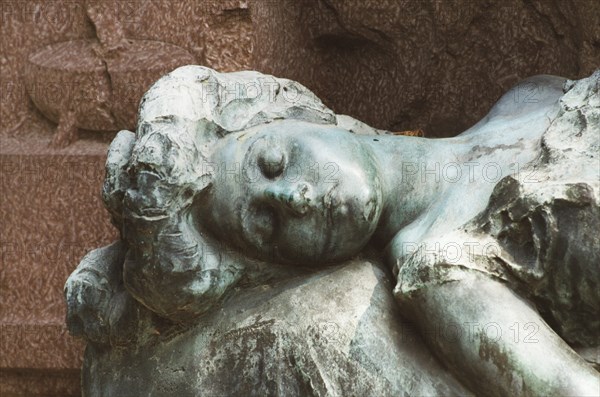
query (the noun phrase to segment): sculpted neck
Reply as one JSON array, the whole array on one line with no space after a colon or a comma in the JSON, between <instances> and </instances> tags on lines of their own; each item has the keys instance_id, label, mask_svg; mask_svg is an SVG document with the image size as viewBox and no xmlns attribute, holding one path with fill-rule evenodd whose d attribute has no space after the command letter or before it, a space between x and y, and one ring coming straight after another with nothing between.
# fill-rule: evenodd
<instances>
[{"instance_id":1,"label":"sculpted neck","mask_svg":"<svg viewBox=\"0 0 600 397\"><path fill-rule=\"evenodd\" d=\"M461 146L453 139L431 139L403 136L358 136L362 141L372 149L379 166L383 190L383 208L378 227L374 236L376 240L386 244L403 228L414 221L442 196L449 183L448 178L444 178L444 165L451 163L456 163L460 157Z\"/></svg>"}]
</instances>

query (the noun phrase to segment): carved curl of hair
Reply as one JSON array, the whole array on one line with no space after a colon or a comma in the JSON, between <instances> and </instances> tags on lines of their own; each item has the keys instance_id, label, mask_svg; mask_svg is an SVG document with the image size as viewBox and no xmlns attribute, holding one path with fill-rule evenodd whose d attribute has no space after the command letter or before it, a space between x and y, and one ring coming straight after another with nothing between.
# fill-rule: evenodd
<instances>
[{"instance_id":1,"label":"carved curl of hair","mask_svg":"<svg viewBox=\"0 0 600 397\"><path fill-rule=\"evenodd\" d=\"M154 172L175 191L181 190L193 195L207 187L211 180L210 171L203 166L215 141L225 135L279 119L294 119L322 124L337 124L336 115L330 110L308 89L296 82L251 71L220 73L202 66L185 66L177 69L158 80L144 95L139 108L137 129L135 134L128 131L120 131L109 148L102 198L117 227L122 230L122 216L126 191L136 184L132 177L140 170ZM160 211L161 206L171 204L164 202L144 202L141 198L136 210L144 212L144 208Z\"/></svg>"}]
</instances>

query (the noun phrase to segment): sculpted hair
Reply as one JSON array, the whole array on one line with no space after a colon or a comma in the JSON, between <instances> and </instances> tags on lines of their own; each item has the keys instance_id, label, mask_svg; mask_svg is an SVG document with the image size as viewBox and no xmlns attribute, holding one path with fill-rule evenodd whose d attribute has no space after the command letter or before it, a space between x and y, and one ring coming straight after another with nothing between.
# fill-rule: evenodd
<instances>
[{"instance_id":1,"label":"sculpted hair","mask_svg":"<svg viewBox=\"0 0 600 397\"><path fill-rule=\"evenodd\" d=\"M126 131L119 132L109 148L102 198L116 225L121 230L123 203L126 191L136 183L130 176L141 170L153 172L166 182L169 188L186 191L187 195L194 194L207 187L211 180L210 171L202 167L214 142L225 135L279 119L293 119L322 124L337 124L336 115L329 109L308 89L296 82L251 71L220 73L202 66L185 66L177 69L158 80L144 95L140 104L136 134ZM168 203L140 203L142 211L144 205L163 205Z\"/></svg>"}]
</instances>

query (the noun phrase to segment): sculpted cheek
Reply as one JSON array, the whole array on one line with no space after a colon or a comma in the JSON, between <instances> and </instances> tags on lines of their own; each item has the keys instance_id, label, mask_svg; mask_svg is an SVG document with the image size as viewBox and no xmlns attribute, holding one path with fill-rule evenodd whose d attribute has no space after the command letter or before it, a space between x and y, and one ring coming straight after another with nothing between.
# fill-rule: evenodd
<instances>
[{"instance_id":1,"label":"sculpted cheek","mask_svg":"<svg viewBox=\"0 0 600 397\"><path fill-rule=\"evenodd\" d=\"M268 242L272 241L275 230L276 222L276 214L272 207L264 205L256 205L243 212L242 219L242 230L246 240L253 245L258 247Z\"/></svg>"}]
</instances>

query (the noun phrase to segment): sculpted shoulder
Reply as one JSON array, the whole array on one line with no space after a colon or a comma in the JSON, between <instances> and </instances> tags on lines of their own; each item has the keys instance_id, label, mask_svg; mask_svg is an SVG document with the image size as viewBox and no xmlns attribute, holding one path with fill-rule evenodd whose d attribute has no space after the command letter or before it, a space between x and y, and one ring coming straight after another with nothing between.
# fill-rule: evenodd
<instances>
[{"instance_id":1,"label":"sculpted shoulder","mask_svg":"<svg viewBox=\"0 0 600 397\"><path fill-rule=\"evenodd\" d=\"M391 262L403 261L404 256L414 251L414 247L428 239L433 240L440 238L470 221L485 209L496 186L504 178L516 176L524 177L529 164L539 158L542 150L541 139L549 129L561 109L560 101L564 94L563 89L566 79L554 76L540 75L523 80L502 96L483 119L472 127L458 136L447 140L447 144L451 144L457 148L455 159L440 161L417 168L417 181L422 183L434 179L444 186L438 198L421 214L397 233L387 247L387 255Z\"/></svg>"}]
</instances>

